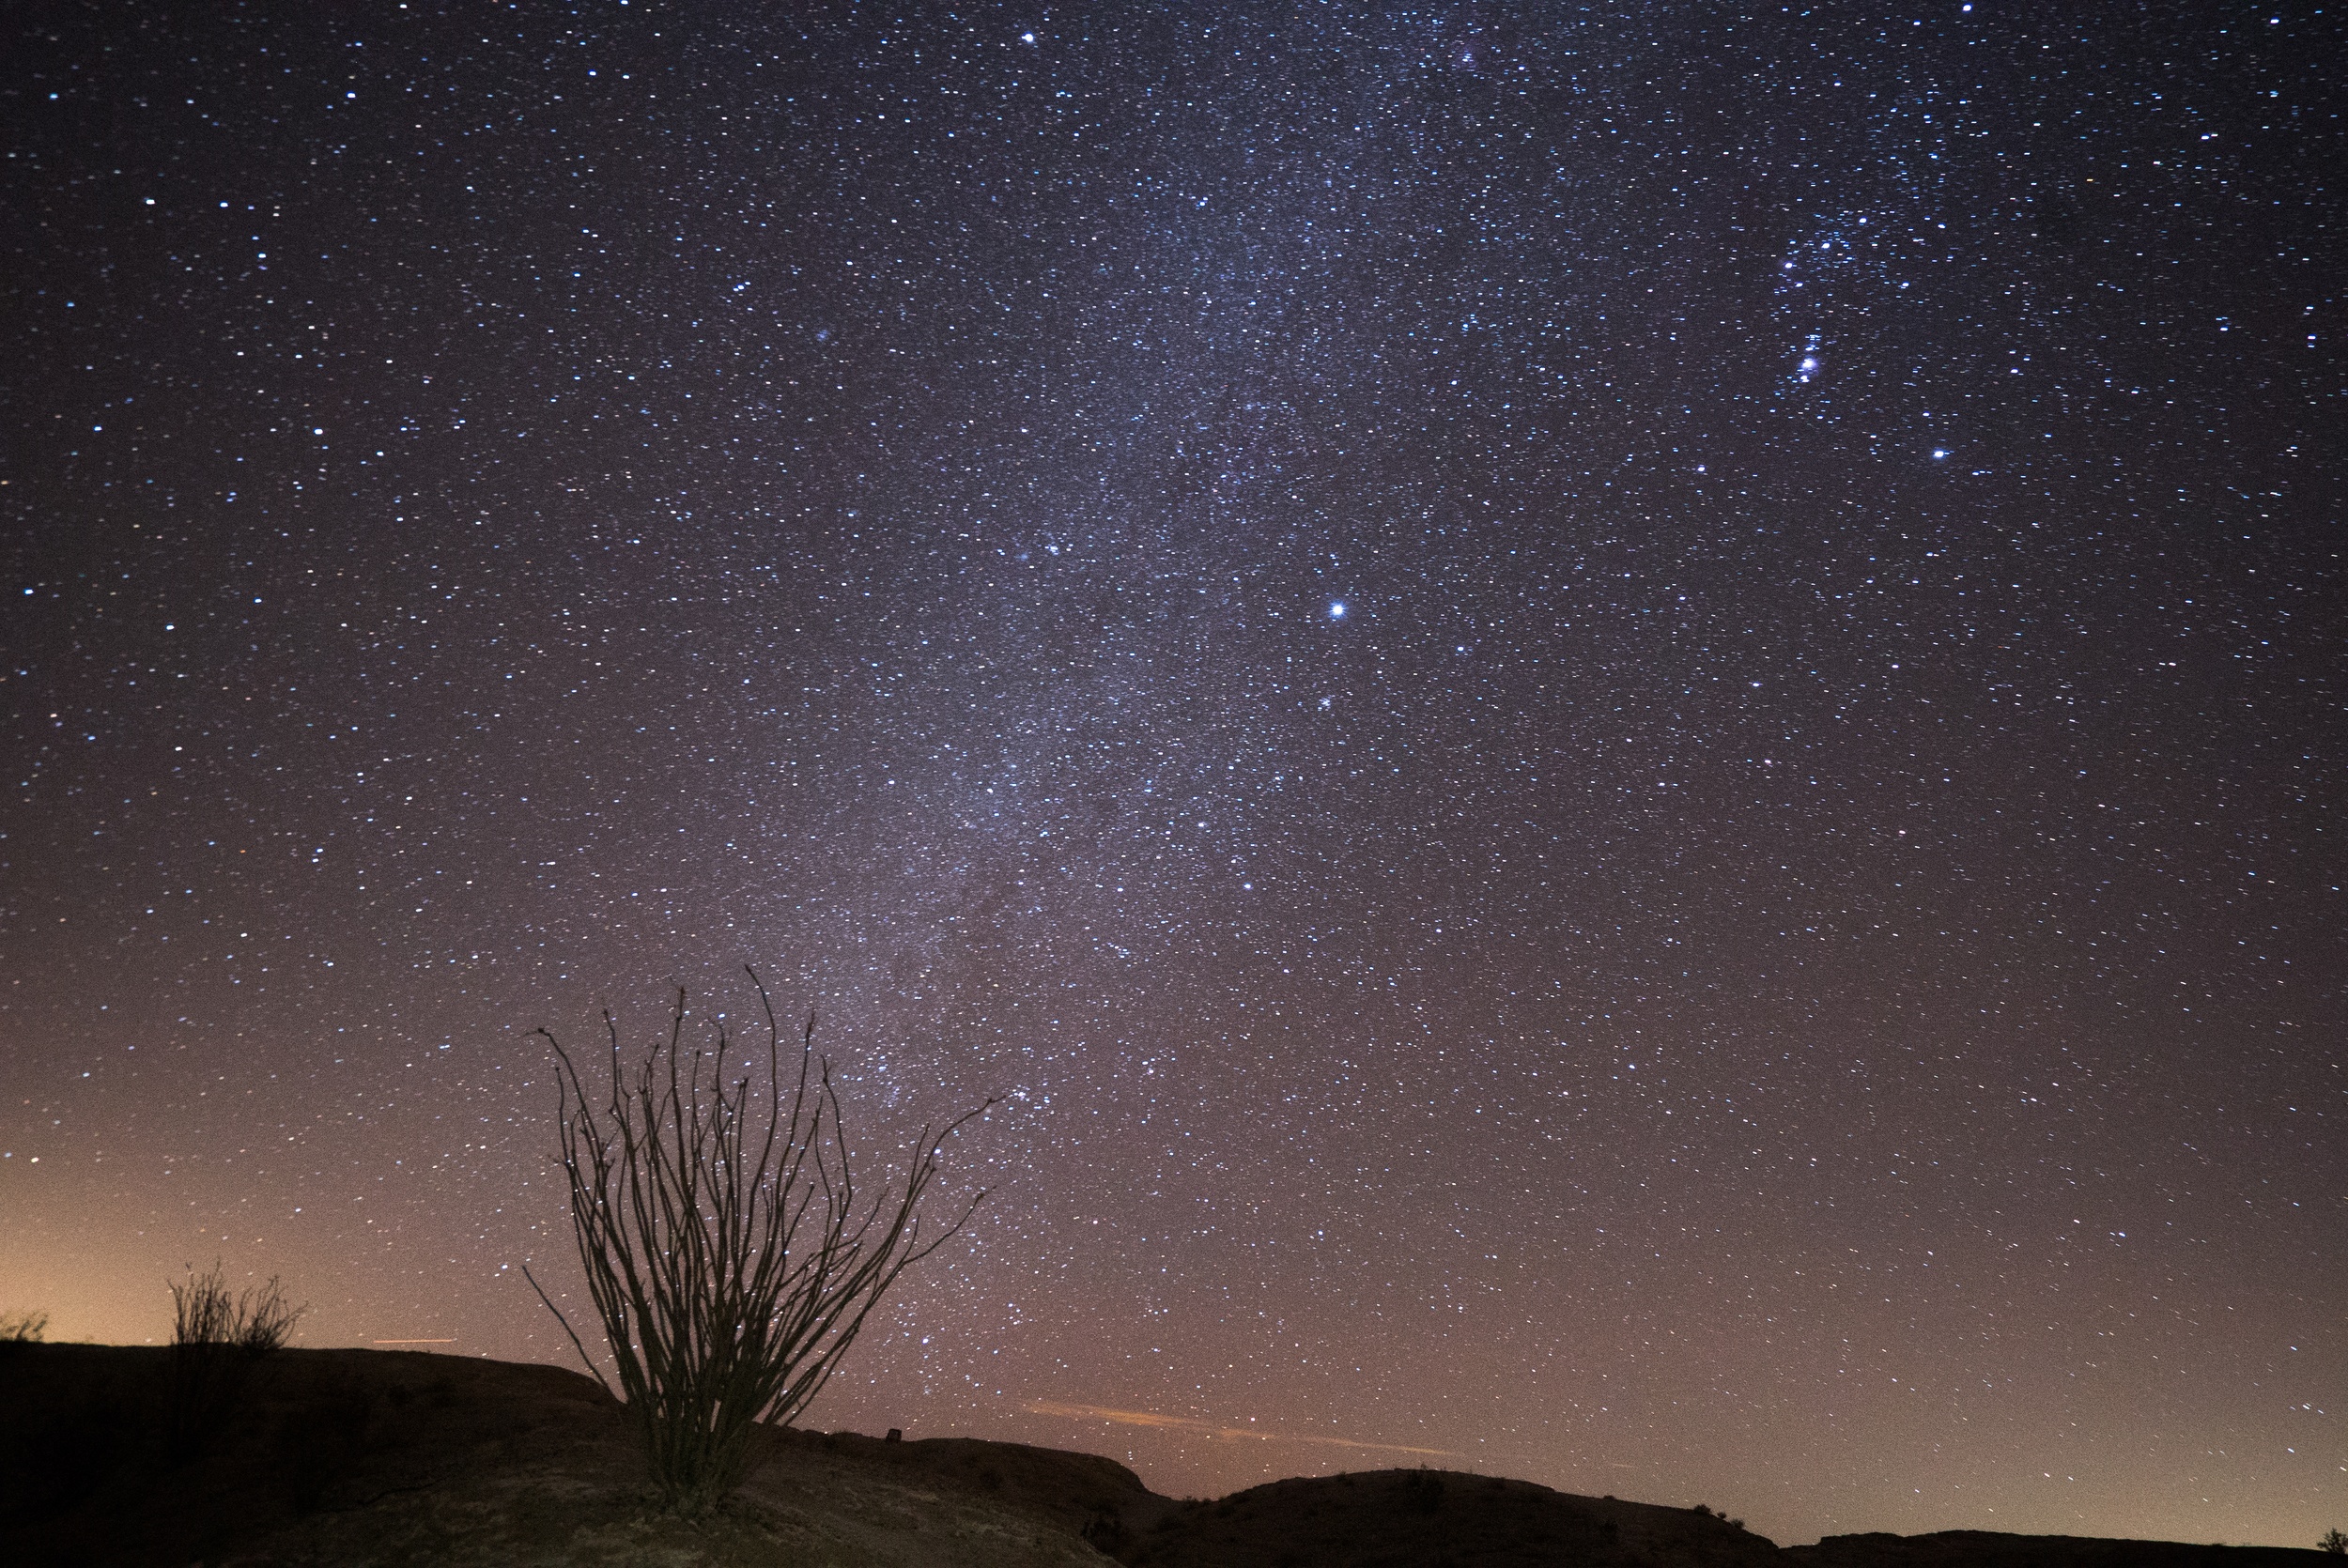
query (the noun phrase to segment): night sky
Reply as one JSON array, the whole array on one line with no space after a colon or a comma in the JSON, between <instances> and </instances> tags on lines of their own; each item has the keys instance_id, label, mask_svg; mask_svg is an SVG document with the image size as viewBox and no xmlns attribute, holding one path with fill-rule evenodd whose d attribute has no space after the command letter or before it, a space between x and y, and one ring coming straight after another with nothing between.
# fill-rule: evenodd
<instances>
[{"instance_id":1,"label":"night sky","mask_svg":"<svg viewBox=\"0 0 2348 1568\"><path fill-rule=\"evenodd\" d=\"M1169 1493L1419 1462L1737 1514L1771 1536L1966 1528L2305 1544L2348 1518L2348 1039L2342 266L2337 17L2237 5L1166 7L28 6L6 24L0 872L0 1312L48 1308L52 1338L163 1338L167 1275L214 1260L315 1303L300 1344L446 1339L458 1354L567 1358L520 1265L572 1280L540 1023L584 1043L605 1001L647 1042L675 985L739 1022L751 962L818 1028L878 1161L925 1118L1009 1097L949 1151L950 1189L995 1188L971 1230L905 1283L810 1420L1104 1451Z\"/></svg>"}]
</instances>

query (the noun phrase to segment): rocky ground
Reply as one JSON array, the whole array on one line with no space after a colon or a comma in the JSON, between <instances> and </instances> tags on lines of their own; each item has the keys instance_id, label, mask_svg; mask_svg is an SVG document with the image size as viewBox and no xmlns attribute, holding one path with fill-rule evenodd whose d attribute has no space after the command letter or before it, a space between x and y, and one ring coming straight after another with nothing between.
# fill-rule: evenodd
<instances>
[{"instance_id":1,"label":"rocky ground","mask_svg":"<svg viewBox=\"0 0 2348 1568\"><path fill-rule=\"evenodd\" d=\"M0 1560L9 1563L293 1568L297 1565L660 1565L664 1568L971 1568L1124 1563L1135 1568L1356 1568L1562 1564L1633 1568L2270 1568L2325 1560L2309 1552L1952 1532L1925 1537L1849 1536L1786 1550L1709 1514L1561 1494L1526 1483L1423 1469L1284 1481L1206 1503L1156 1497L1123 1467L1093 1455L960 1438L895 1443L852 1434L762 1433L762 1455L741 1495L716 1520L688 1525L657 1510L626 1413L586 1377L562 1369L405 1352L289 1349L244 1365L208 1419L174 1421L168 1352L157 1347L0 1345Z\"/></svg>"}]
</instances>

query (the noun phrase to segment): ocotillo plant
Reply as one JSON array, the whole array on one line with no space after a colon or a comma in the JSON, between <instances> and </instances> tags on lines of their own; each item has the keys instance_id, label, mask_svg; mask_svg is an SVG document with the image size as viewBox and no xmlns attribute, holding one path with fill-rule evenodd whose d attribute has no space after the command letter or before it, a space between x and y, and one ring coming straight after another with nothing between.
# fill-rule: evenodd
<instances>
[{"instance_id":1,"label":"ocotillo plant","mask_svg":"<svg viewBox=\"0 0 2348 1568\"><path fill-rule=\"evenodd\" d=\"M704 1514L746 1476L755 1426L786 1423L819 1391L877 1303L902 1274L960 1230L985 1194L981 1191L942 1228L924 1229L919 1210L936 1176L942 1142L997 1103L991 1100L942 1128L925 1127L903 1178L860 1202L852 1152L828 1064L812 1052L813 1016L803 1030L793 1087L782 1088L780 1025L765 987L751 970L768 1034L768 1082L762 1092L748 1074L728 1085L722 1069L734 1044L720 1022L714 1049L684 1050L687 994L680 989L667 1037L627 1071L612 1014L603 1013L611 1066L609 1088L592 1095L574 1059L549 1031L537 1030L558 1059L559 1140L579 1259L623 1398L641 1428L655 1480L670 1508L688 1515ZM600 1383L612 1386L566 1317L526 1267L523 1272Z\"/></svg>"}]
</instances>

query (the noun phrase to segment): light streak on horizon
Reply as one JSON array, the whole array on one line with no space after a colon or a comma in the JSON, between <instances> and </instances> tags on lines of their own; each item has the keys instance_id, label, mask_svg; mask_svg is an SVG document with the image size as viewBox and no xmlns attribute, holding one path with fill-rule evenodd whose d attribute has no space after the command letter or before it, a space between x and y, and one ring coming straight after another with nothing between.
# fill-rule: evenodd
<instances>
[{"instance_id":1,"label":"light streak on horizon","mask_svg":"<svg viewBox=\"0 0 2348 1568\"><path fill-rule=\"evenodd\" d=\"M1097 1420L1121 1424L1189 1432L1219 1439L1249 1438L1261 1441L1299 1443L1428 1456L1464 1457L1457 1452L1434 1448L1364 1441L1333 1437L1290 1433L1247 1427L1222 1426L1198 1419L1053 1401L1038 1401L1022 1407L1028 1413L1067 1418Z\"/></svg>"}]
</instances>

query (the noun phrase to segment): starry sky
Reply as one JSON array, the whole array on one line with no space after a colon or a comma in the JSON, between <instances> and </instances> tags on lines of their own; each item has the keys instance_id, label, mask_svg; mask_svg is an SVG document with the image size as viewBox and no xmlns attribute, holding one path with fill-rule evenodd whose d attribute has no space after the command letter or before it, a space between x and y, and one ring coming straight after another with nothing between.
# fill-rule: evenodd
<instances>
[{"instance_id":1,"label":"starry sky","mask_svg":"<svg viewBox=\"0 0 2348 1568\"><path fill-rule=\"evenodd\" d=\"M1007 1097L948 1152L952 1190L994 1189L972 1229L904 1283L811 1420L1090 1448L1188 1495L1292 1474L1427 1463L1737 1514L1771 1536L1968 1528L2304 1544L2348 1516L2343 895L2341 138L2321 10L2218 4L1126 6L605 4L23 8L4 72L5 798L0 800L0 1311L49 1309L53 1335L137 1343L168 1334L166 1275L213 1260L313 1302L303 1344L424 1340L514 1360L568 1356L519 1266L569 1275L542 1024L581 1040L605 1002L648 1041L675 986L738 1023L756 962L788 1013L811 1009L877 1161L924 1119Z\"/></svg>"}]
</instances>

